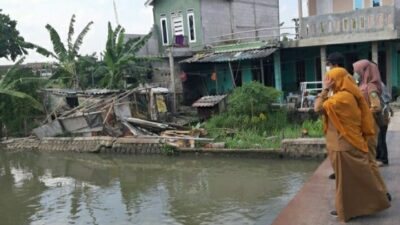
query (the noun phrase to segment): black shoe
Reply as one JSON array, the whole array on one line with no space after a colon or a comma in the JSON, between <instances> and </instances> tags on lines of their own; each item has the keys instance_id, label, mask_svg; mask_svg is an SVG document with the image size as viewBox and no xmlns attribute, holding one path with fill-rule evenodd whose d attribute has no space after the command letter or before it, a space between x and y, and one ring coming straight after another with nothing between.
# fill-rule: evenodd
<instances>
[{"instance_id":1,"label":"black shoe","mask_svg":"<svg viewBox=\"0 0 400 225\"><path fill-rule=\"evenodd\" d=\"M389 202L393 201L392 200L392 197L390 193L386 193L386 197L387 196Z\"/></svg>"},{"instance_id":2,"label":"black shoe","mask_svg":"<svg viewBox=\"0 0 400 225\"><path fill-rule=\"evenodd\" d=\"M338 216L337 211L331 211L330 214L332 216L337 217Z\"/></svg>"},{"instance_id":3,"label":"black shoe","mask_svg":"<svg viewBox=\"0 0 400 225\"><path fill-rule=\"evenodd\" d=\"M335 173L334 173L328 176L330 177L327 178L334 180L336 179Z\"/></svg>"}]
</instances>

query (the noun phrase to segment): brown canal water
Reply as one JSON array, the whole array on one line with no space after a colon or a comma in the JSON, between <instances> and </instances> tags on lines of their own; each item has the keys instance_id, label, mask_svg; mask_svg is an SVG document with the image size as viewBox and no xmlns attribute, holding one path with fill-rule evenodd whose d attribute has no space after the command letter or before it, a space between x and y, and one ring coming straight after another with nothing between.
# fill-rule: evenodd
<instances>
[{"instance_id":1,"label":"brown canal water","mask_svg":"<svg viewBox=\"0 0 400 225\"><path fill-rule=\"evenodd\" d=\"M95 225L156 224L185 224L190 225L205 224L270 224L281 210L287 204L320 163L316 161L301 161L236 158L204 157L122 156L25 152L0 152L0 225L22 225L27 224L38 225L91 224Z\"/></svg>"}]
</instances>

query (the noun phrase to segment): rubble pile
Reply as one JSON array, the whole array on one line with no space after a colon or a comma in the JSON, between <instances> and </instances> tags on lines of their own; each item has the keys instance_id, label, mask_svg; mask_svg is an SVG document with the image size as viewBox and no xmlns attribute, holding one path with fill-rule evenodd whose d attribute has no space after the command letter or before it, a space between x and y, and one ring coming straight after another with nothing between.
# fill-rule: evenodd
<instances>
[{"instance_id":1,"label":"rubble pile","mask_svg":"<svg viewBox=\"0 0 400 225\"><path fill-rule=\"evenodd\" d=\"M167 88L143 87L121 92L109 90L80 92L53 90L46 90L46 99L45 103L47 114L47 118L43 125L33 130L33 133L40 139L48 137L91 137L95 136L124 137L128 137L144 139L157 139L161 142L166 143L175 147L188 147L195 148L195 141L204 142L210 142L212 139L203 138L206 134L205 130L188 128L168 121L172 121L172 114L169 109L168 96L169 93Z\"/></svg>"}]
</instances>

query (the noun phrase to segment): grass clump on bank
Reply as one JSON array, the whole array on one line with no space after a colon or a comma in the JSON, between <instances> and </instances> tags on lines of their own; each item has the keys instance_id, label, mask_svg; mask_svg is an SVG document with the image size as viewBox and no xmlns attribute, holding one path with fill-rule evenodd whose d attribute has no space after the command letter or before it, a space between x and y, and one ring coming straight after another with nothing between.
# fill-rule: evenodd
<instances>
[{"instance_id":1,"label":"grass clump on bank","mask_svg":"<svg viewBox=\"0 0 400 225\"><path fill-rule=\"evenodd\" d=\"M208 132L210 137L214 138L218 142L225 142L227 148L236 149L256 149L279 148L283 138L299 138L307 131L307 137L322 137L322 120L309 120L293 122L288 122L288 112L284 109L274 109L271 104L279 98L281 93L273 88L264 86L256 82L251 82L236 89L229 98L228 103L228 108L227 112L213 117L202 125Z\"/></svg>"}]
</instances>

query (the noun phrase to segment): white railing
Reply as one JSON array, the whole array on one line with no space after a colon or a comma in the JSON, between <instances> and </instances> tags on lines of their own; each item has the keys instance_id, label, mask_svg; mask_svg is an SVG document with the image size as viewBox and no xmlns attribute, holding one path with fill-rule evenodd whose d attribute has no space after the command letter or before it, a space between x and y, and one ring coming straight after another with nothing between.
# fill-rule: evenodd
<instances>
[{"instance_id":1,"label":"white railing","mask_svg":"<svg viewBox=\"0 0 400 225\"><path fill-rule=\"evenodd\" d=\"M264 28L242 31L226 34L215 36L210 38L210 40L207 44L216 45L230 43L244 42L255 41L279 41L283 37L291 37L295 38L296 36L295 32L289 33L296 29L296 27L270 27L268 28ZM288 29L288 32L282 33L282 32Z\"/></svg>"},{"instance_id":2,"label":"white railing","mask_svg":"<svg viewBox=\"0 0 400 225\"><path fill-rule=\"evenodd\" d=\"M316 93L320 92L324 89L322 88L323 82L321 81L315 81L311 82L302 82L300 83L301 99L300 109L304 109L311 108L314 106L314 102L316 97ZM315 93L315 94L313 93L314 91ZM311 86L313 87L308 87Z\"/></svg>"},{"instance_id":3,"label":"white railing","mask_svg":"<svg viewBox=\"0 0 400 225\"><path fill-rule=\"evenodd\" d=\"M318 37L356 33L368 33L386 30L396 30L396 20L395 16L396 10L394 6L382 6L380 7L376 7L363 9L342 13L337 13L320 15L302 18L301 37L303 39Z\"/></svg>"}]
</instances>

